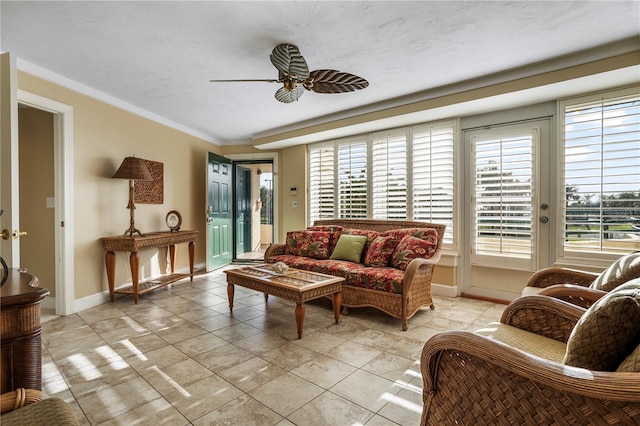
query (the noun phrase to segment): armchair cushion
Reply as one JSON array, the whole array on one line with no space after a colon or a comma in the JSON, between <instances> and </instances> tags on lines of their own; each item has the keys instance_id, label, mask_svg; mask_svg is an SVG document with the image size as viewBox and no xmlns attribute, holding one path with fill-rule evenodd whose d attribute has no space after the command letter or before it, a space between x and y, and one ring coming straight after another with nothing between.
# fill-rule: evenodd
<instances>
[{"instance_id":1,"label":"armchair cushion","mask_svg":"<svg viewBox=\"0 0 640 426\"><path fill-rule=\"evenodd\" d=\"M636 279L618 287L592 305L579 320L572 332L567 343L567 348L563 364L592 370L607 371L614 371L640 342L640 285L640 279Z\"/></svg>"},{"instance_id":2,"label":"armchair cushion","mask_svg":"<svg viewBox=\"0 0 640 426\"><path fill-rule=\"evenodd\" d=\"M640 252L636 252L621 257L606 269L594 280L590 286L590 288L606 291L610 291L632 279L640 277Z\"/></svg>"},{"instance_id":3,"label":"armchair cushion","mask_svg":"<svg viewBox=\"0 0 640 426\"><path fill-rule=\"evenodd\" d=\"M550 338L505 324L498 322L492 322L485 327L474 331L474 334L481 335L496 340L523 351L556 363L561 363L565 354L566 344Z\"/></svg>"}]
</instances>

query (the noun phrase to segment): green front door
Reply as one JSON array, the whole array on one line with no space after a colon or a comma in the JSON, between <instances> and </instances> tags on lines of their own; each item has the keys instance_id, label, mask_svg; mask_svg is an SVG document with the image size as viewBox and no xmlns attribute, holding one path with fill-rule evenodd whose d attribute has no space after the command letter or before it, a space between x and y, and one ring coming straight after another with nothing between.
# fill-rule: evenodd
<instances>
[{"instance_id":1,"label":"green front door","mask_svg":"<svg viewBox=\"0 0 640 426\"><path fill-rule=\"evenodd\" d=\"M232 253L232 169L231 160L208 152L207 163L207 202L206 206L207 226L207 271L222 267L231 263Z\"/></svg>"}]
</instances>

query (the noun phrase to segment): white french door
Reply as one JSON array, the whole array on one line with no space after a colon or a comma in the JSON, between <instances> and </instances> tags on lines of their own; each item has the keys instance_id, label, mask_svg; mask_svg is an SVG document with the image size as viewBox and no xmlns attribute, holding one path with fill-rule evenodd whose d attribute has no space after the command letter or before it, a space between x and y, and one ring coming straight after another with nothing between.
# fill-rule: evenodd
<instances>
[{"instance_id":1,"label":"white french door","mask_svg":"<svg viewBox=\"0 0 640 426\"><path fill-rule=\"evenodd\" d=\"M549 174L550 167L549 146L550 125L547 119L465 131L465 169L467 169L465 207L466 237L468 252L463 292L491 298L510 299L521 292L532 272L548 264L550 248L549 240L551 211L550 181ZM541 174L541 164L545 164L545 172Z\"/></svg>"}]
</instances>

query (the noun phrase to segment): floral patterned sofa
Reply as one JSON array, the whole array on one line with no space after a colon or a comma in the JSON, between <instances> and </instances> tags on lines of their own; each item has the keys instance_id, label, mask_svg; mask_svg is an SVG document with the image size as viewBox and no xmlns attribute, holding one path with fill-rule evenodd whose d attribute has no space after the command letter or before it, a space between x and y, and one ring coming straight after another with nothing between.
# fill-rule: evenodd
<instances>
[{"instance_id":1,"label":"floral patterned sofa","mask_svg":"<svg viewBox=\"0 0 640 426\"><path fill-rule=\"evenodd\" d=\"M427 306L434 309L431 293L431 281L434 269L440 257L445 225L413 221L371 220L359 219L332 219L316 221L313 226L303 230L288 232L286 244L274 244L267 249L264 260L268 263L283 262L291 267L344 277L342 308L374 307L402 321L402 329L407 331L408 321L420 308ZM363 243L361 252L347 250L349 256L342 256L346 240L356 240Z\"/></svg>"}]
</instances>

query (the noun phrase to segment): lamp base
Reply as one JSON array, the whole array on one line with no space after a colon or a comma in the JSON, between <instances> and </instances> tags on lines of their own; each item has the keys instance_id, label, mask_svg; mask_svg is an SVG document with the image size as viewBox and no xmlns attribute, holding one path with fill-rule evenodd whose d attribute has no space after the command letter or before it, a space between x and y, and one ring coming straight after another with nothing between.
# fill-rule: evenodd
<instances>
[{"instance_id":1,"label":"lamp base","mask_svg":"<svg viewBox=\"0 0 640 426\"><path fill-rule=\"evenodd\" d=\"M138 235L142 237L147 236L144 234L136 228L132 226L124 232L123 236L127 236L131 237L135 235L133 234L140 234Z\"/></svg>"}]
</instances>

